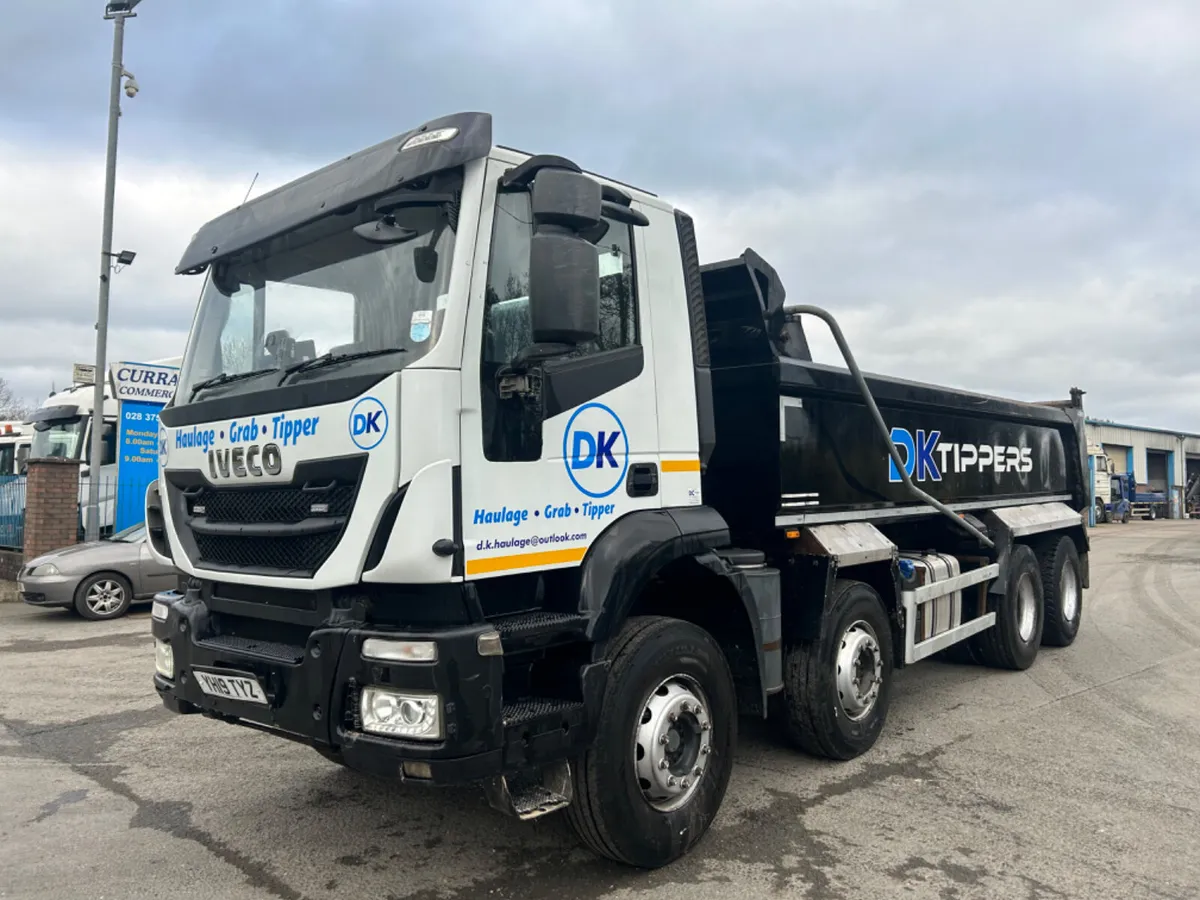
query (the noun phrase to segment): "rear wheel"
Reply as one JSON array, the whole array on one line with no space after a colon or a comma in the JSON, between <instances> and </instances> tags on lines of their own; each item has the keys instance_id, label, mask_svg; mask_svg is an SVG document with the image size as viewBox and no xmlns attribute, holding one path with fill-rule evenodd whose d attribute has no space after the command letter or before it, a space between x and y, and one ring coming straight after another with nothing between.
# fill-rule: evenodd
<instances>
[{"instance_id":1,"label":"rear wheel","mask_svg":"<svg viewBox=\"0 0 1200 900\"><path fill-rule=\"evenodd\" d=\"M83 617L90 620L104 620L117 618L124 615L128 610L132 601L132 588L128 581L122 576L112 573L100 573L89 577L80 584L75 593L74 608Z\"/></svg>"},{"instance_id":2,"label":"rear wheel","mask_svg":"<svg viewBox=\"0 0 1200 900\"><path fill-rule=\"evenodd\" d=\"M1038 551L1043 586L1045 617L1042 641L1045 645L1064 647L1073 643L1080 626L1082 614L1082 582L1078 552L1073 541L1067 535L1049 539Z\"/></svg>"},{"instance_id":3,"label":"rear wheel","mask_svg":"<svg viewBox=\"0 0 1200 900\"><path fill-rule=\"evenodd\" d=\"M704 836L721 805L730 777L737 726L737 709L732 676L722 651L708 633L691 623L660 617L632 617L609 647L610 668L594 743L572 767L574 800L567 810L569 823L582 842L597 854L640 868L658 868L682 856Z\"/></svg>"},{"instance_id":4,"label":"rear wheel","mask_svg":"<svg viewBox=\"0 0 1200 900\"><path fill-rule=\"evenodd\" d=\"M892 633L886 612L877 592L862 582L840 579L835 585L829 608L827 636L822 640L801 642L789 648L784 662L784 691L776 703L786 736L800 749L817 756L842 760L854 758L872 748L885 724L889 705L893 666Z\"/></svg>"},{"instance_id":5,"label":"rear wheel","mask_svg":"<svg viewBox=\"0 0 1200 900\"><path fill-rule=\"evenodd\" d=\"M1007 567L1007 582L997 610L995 625L972 638L974 655L983 664L999 668L1022 670L1029 668L1035 659L1042 639L1044 623L1043 582L1036 556L1031 548L1022 544L1014 544L1010 552Z\"/></svg>"}]
</instances>

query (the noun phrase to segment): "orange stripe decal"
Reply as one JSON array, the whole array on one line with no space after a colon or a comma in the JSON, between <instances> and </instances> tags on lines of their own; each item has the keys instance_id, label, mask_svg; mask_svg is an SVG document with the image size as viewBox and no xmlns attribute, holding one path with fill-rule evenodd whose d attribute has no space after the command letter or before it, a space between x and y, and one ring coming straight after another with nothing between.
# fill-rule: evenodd
<instances>
[{"instance_id":1,"label":"orange stripe decal","mask_svg":"<svg viewBox=\"0 0 1200 900\"><path fill-rule=\"evenodd\" d=\"M671 472L699 472L701 468L699 459L677 459L675 460L663 460L661 464L661 469L664 473Z\"/></svg>"},{"instance_id":2,"label":"orange stripe decal","mask_svg":"<svg viewBox=\"0 0 1200 900\"><path fill-rule=\"evenodd\" d=\"M587 548L576 548L509 555L468 560L465 567L467 575L472 575L532 567L578 562L585 556Z\"/></svg>"}]
</instances>

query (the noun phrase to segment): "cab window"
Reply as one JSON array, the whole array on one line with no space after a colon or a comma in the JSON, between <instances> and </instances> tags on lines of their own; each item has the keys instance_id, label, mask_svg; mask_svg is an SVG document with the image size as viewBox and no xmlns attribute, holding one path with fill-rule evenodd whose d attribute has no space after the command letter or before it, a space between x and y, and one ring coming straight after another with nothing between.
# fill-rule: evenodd
<instances>
[{"instance_id":1,"label":"cab window","mask_svg":"<svg viewBox=\"0 0 1200 900\"><path fill-rule=\"evenodd\" d=\"M528 300L531 240L533 233L530 196L524 191L499 193L496 203L485 300L483 345L481 355L481 391L485 458L497 461L537 460L541 457L543 420L558 411L544 407L539 396L501 396L500 381L520 358L520 353L533 343ZM607 359L621 381L642 369L633 235L631 226L605 218L606 232L594 242L599 259L600 289L599 337L555 358L540 370L545 379L569 377L573 361L594 360L602 370ZM598 386L604 382L595 369L588 377L594 377ZM637 353L636 366L630 366L629 355Z\"/></svg>"}]
</instances>

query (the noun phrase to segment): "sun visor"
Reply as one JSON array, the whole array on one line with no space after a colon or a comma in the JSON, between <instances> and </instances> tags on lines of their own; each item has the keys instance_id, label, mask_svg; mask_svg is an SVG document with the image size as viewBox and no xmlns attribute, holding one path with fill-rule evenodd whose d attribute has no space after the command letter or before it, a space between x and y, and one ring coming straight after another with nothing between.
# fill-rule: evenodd
<instances>
[{"instance_id":1,"label":"sun visor","mask_svg":"<svg viewBox=\"0 0 1200 900\"><path fill-rule=\"evenodd\" d=\"M458 167L470 161L486 157L492 146L492 116L486 113L471 112L450 115L346 157L235 208L202 226L192 239L176 269L176 274L200 271L213 260L237 252L311 222L335 210L357 204L425 175Z\"/></svg>"}]
</instances>

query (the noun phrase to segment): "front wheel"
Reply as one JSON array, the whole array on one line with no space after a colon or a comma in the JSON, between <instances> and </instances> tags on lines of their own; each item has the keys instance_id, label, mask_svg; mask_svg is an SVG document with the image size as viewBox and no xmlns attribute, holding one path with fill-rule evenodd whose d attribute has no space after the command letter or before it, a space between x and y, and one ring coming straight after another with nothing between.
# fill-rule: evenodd
<instances>
[{"instance_id":1,"label":"front wheel","mask_svg":"<svg viewBox=\"0 0 1200 900\"><path fill-rule=\"evenodd\" d=\"M737 708L732 676L722 651L708 633L691 623L660 617L632 617L611 644L609 653L610 667L594 743L572 767L574 798L566 813L578 838L597 854L638 868L659 868L682 856L704 836L721 805L730 777L737 727Z\"/></svg>"},{"instance_id":2,"label":"front wheel","mask_svg":"<svg viewBox=\"0 0 1200 900\"><path fill-rule=\"evenodd\" d=\"M776 704L786 736L797 748L814 755L843 761L861 755L873 746L886 723L893 671L893 651L891 626L879 595L870 586L858 581L839 580L835 585L827 616L828 628L824 639L801 642L789 647L784 662L784 690Z\"/></svg>"},{"instance_id":3,"label":"front wheel","mask_svg":"<svg viewBox=\"0 0 1200 900\"><path fill-rule=\"evenodd\" d=\"M87 578L77 588L74 601L74 607L78 614L89 620L103 620L114 619L124 615L128 610L132 601L132 587L124 577L111 573L100 573Z\"/></svg>"}]
</instances>

